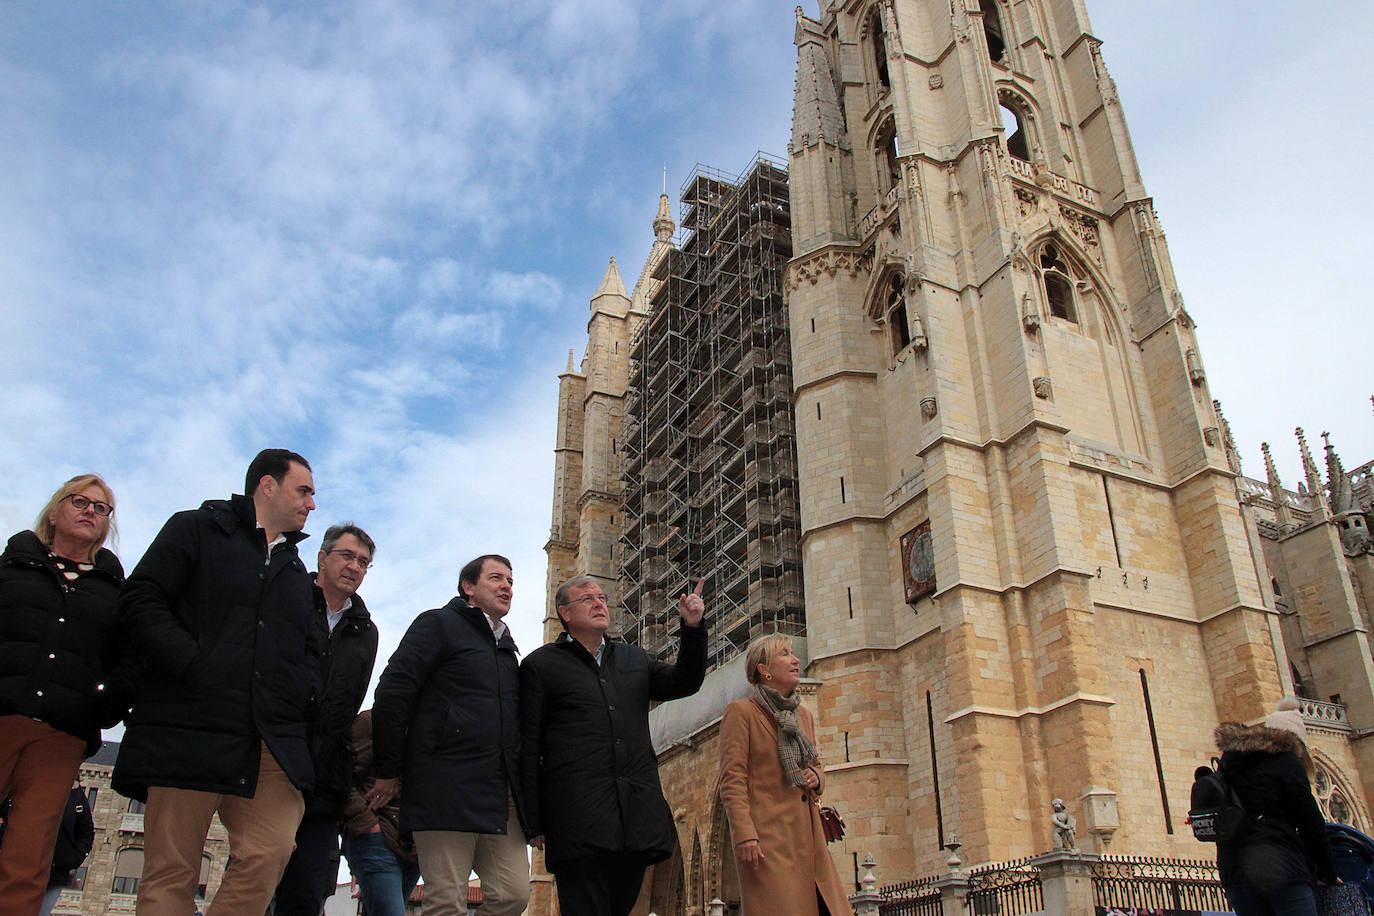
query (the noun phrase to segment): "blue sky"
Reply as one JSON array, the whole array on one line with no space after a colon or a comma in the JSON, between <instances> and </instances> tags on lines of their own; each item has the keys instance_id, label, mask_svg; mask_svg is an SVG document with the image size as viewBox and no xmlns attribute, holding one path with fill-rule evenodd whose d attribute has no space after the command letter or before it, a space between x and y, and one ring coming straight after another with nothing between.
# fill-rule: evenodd
<instances>
[{"instance_id":1,"label":"blue sky","mask_svg":"<svg viewBox=\"0 0 1374 916\"><path fill-rule=\"evenodd\" d=\"M527 652L540 641L558 373L584 340L587 303L612 255L631 284L648 249L665 166L671 196L697 161L736 172L759 150L786 156L795 61L793 2L643 4L610 0L490 4L380 0L326 4L53 2L7 3L0 20L0 462L0 523L7 534L25 527L61 479L89 469L105 474L119 497L120 555L130 569L168 514L241 488L245 464L264 445L297 448L315 464L319 506L308 531L350 517L373 533L380 550L362 590L381 626L383 660L415 613L448 600L461 562L483 551L507 552L515 562L514 632ZM1355 93L1374 20L1369 4L1340 2L1333 18L1283 4L1089 3L1199 336L1212 390L1224 402L1251 476L1263 477L1258 442L1271 440L1287 484L1298 482L1293 426L1330 431L1348 467L1374 457L1373 383L1363 267L1372 256L1367 165L1374 129Z\"/></svg>"}]
</instances>

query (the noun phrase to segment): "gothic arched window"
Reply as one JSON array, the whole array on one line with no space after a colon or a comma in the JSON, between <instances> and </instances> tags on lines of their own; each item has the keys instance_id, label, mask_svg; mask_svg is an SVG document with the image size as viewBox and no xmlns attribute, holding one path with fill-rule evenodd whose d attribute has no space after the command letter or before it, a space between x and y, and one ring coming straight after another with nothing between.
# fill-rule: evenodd
<instances>
[{"instance_id":1,"label":"gothic arched window","mask_svg":"<svg viewBox=\"0 0 1374 916\"><path fill-rule=\"evenodd\" d=\"M901 175L896 135L895 121L890 117L877 134L879 179L883 192L900 184Z\"/></svg>"},{"instance_id":2,"label":"gothic arched window","mask_svg":"<svg viewBox=\"0 0 1374 916\"><path fill-rule=\"evenodd\" d=\"M1075 297L1073 275L1058 246L1054 241L1045 243L1040 252L1038 259L1047 307L1051 316L1064 320L1077 323L1078 319Z\"/></svg>"},{"instance_id":3,"label":"gothic arched window","mask_svg":"<svg viewBox=\"0 0 1374 916\"><path fill-rule=\"evenodd\" d=\"M907 314L904 277L900 274L895 274L889 279L885 312L889 326L890 338L893 355L897 355L911 343L909 319Z\"/></svg>"},{"instance_id":4,"label":"gothic arched window","mask_svg":"<svg viewBox=\"0 0 1374 916\"><path fill-rule=\"evenodd\" d=\"M1004 134L1006 146L1009 153L1019 159L1027 161L1031 160L1030 145L1027 132L1021 114L1004 99L999 102L1000 115L1004 129Z\"/></svg>"},{"instance_id":5,"label":"gothic arched window","mask_svg":"<svg viewBox=\"0 0 1374 916\"><path fill-rule=\"evenodd\" d=\"M980 8L983 15L983 28L990 59L994 62L1002 61L1006 48L1006 44L996 0L980 0Z\"/></svg>"},{"instance_id":6,"label":"gothic arched window","mask_svg":"<svg viewBox=\"0 0 1374 916\"><path fill-rule=\"evenodd\" d=\"M891 86L884 32L880 9L875 6L870 15L868 24L878 83L880 90L888 90Z\"/></svg>"}]
</instances>

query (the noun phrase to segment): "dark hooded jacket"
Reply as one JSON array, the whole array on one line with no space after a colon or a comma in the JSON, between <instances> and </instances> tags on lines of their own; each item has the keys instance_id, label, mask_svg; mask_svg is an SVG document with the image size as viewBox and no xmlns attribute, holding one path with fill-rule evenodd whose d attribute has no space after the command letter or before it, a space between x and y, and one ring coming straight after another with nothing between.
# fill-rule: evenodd
<instances>
[{"instance_id":1,"label":"dark hooded jacket","mask_svg":"<svg viewBox=\"0 0 1374 916\"><path fill-rule=\"evenodd\" d=\"M253 797L263 742L296 788L309 792L313 775L305 727L318 685L319 648L311 580L294 546L306 535L292 531L268 554L251 498L237 494L230 500L210 500L198 509L177 513L168 520L128 579L120 601L120 614L148 671L133 706L112 778L116 791L144 801L150 785Z\"/></svg>"},{"instance_id":2,"label":"dark hooded jacket","mask_svg":"<svg viewBox=\"0 0 1374 916\"><path fill-rule=\"evenodd\" d=\"M378 681L372 713L374 775L377 779L402 777L401 827L408 831L439 830L506 834L511 797L524 820L519 778L520 739L518 709L519 683L517 649L508 627L497 641L484 613L458 595L444 607L423 612L411 624Z\"/></svg>"},{"instance_id":3,"label":"dark hooded jacket","mask_svg":"<svg viewBox=\"0 0 1374 916\"><path fill-rule=\"evenodd\" d=\"M317 585L313 588L318 638L324 647L320 660L321 686L317 703L317 714L311 725L311 755L315 770L314 791L306 806L309 812L342 819L349 797L353 766L351 731L371 679L378 646L378 632L361 597L356 594L331 633L328 629L326 604L323 593Z\"/></svg>"},{"instance_id":4,"label":"dark hooded jacket","mask_svg":"<svg viewBox=\"0 0 1374 916\"><path fill-rule=\"evenodd\" d=\"M1291 732L1259 726L1249 727L1235 723L1222 723L1213 734L1222 753L1221 766L1253 823L1239 844L1218 843L1218 866L1222 884L1231 887L1243 886L1258 892L1291 884L1312 884L1316 879L1335 884L1336 876L1322 815L1310 789L1306 767L1308 756L1303 742Z\"/></svg>"},{"instance_id":5,"label":"dark hooded jacket","mask_svg":"<svg viewBox=\"0 0 1374 916\"><path fill-rule=\"evenodd\" d=\"M567 635L532 652L521 666L522 767L529 827L533 835L546 835L546 865L554 872L573 859L601 853L620 854L648 865L671 856L676 839L675 825L660 785L657 760L650 736L648 716L650 703L686 697L701 688L706 668L706 628L683 626L677 664L668 665L625 642L607 640L600 668L592 654Z\"/></svg>"},{"instance_id":6,"label":"dark hooded jacket","mask_svg":"<svg viewBox=\"0 0 1374 916\"><path fill-rule=\"evenodd\" d=\"M22 531L11 537L0 559L0 715L25 715L86 741L87 755L100 748L100 728L115 725L125 713L137 681L139 666L127 650L118 628L117 601L124 574L119 560L108 549L100 548L94 558L94 569L68 582L53 560L50 552L33 531Z\"/></svg>"}]
</instances>

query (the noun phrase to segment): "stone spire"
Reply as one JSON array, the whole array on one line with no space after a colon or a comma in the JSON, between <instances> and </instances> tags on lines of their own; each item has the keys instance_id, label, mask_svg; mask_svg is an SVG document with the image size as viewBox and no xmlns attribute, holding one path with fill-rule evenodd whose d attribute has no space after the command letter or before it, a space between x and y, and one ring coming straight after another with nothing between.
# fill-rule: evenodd
<instances>
[{"instance_id":1,"label":"stone spire","mask_svg":"<svg viewBox=\"0 0 1374 916\"><path fill-rule=\"evenodd\" d=\"M844 134L844 118L830 65L825 52L825 35L820 25L803 14L802 8L797 6L795 42L798 48L798 58L794 98L794 117L791 143L794 150L804 149L822 141L837 145L841 144Z\"/></svg>"},{"instance_id":2,"label":"stone spire","mask_svg":"<svg viewBox=\"0 0 1374 916\"><path fill-rule=\"evenodd\" d=\"M1307 444L1303 429L1299 427L1294 431L1299 441L1301 457L1309 495L1314 501L1322 519L1329 519L1331 514L1324 494L1320 476Z\"/></svg>"},{"instance_id":3,"label":"stone spire","mask_svg":"<svg viewBox=\"0 0 1374 916\"><path fill-rule=\"evenodd\" d=\"M1277 469L1273 461L1269 444L1265 442L1261 445L1267 480L1275 510L1276 520L1281 532L1291 530L1293 526L1286 493L1283 488Z\"/></svg>"},{"instance_id":4,"label":"stone spire","mask_svg":"<svg viewBox=\"0 0 1374 916\"><path fill-rule=\"evenodd\" d=\"M666 243L671 241L676 225L671 215L670 200L667 194L663 193L660 197L658 211L653 223L653 229L657 240Z\"/></svg>"},{"instance_id":5,"label":"stone spire","mask_svg":"<svg viewBox=\"0 0 1374 916\"><path fill-rule=\"evenodd\" d=\"M1333 512L1337 514L1352 511L1357 508L1349 478L1344 471L1340 459L1330 441L1330 433L1322 432L1324 446L1330 497L1330 505Z\"/></svg>"},{"instance_id":6,"label":"stone spire","mask_svg":"<svg viewBox=\"0 0 1374 916\"><path fill-rule=\"evenodd\" d=\"M598 287L592 298L593 303L599 298L605 295L611 295L623 297L628 299L628 294L619 273L615 257L611 257L608 266Z\"/></svg>"},{"instance_id":7,"label":"stone spire","mask_svg":"<svg viewBox=\"0 0 1374 916\"><path fill-rule=\"evenodd\" d=\"M568 358L565 373L572 373L574 370L574 351L571 347L568 351Z\"/></svg>"}]
</instances>

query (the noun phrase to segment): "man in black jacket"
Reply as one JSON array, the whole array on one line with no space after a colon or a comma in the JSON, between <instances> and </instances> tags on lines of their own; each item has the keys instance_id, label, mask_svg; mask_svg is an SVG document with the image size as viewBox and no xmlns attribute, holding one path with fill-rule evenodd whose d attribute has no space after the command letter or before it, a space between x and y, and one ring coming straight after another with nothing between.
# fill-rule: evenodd
<instances>
[{"instance_id":1,"label":"man in black jacket","mask_svg":"<svg viewBox=\"0 0 1374 916\"><path fill-rule=\"evenodd\" d=\"M521 817L517 648L503 620L510 608L513 579L509 560L497 555L483 555L465 565L460 574L460 594L442 608L426 611L414 620L380 678L373 705L374 771L378 777L366 800L375 811L395 796L401 775L401 826L412 831L425 884L425 916L465 915L469 874L475 870L482 882L482 916L517 916L525 910L530 893L528 855Z\"/></svg>"},{"instance_id":2,"label":"man in black jacket","mask_svg":"<svg viewBox=\"0 0 1374 916\"><path fill-rule=\"evenodd\" d=\"M307 800L305 814L296 833L296 848L276 889L274 916L319 916L325 901L336 889L340 855L339 834L349 795L352 766L351 728L365 698L377 652L378 632L358 591L375 555L375 542L359 527L348 522L327 529L317 558L318 570L314 592L316 619L325 648L321 660L321 688L311 734L311 756L315 772L314 791Z\"/></svg>"},{"instance_id":3,"label":"man in black jacket","mask_svg":"<svg viewBox=\"0 0 1374 916\"><path fill-rule=\"evenodd\" d=\"M662 792L648 721L649 703L686 697L701 688L706 668L706 633L701 579L692 592L680 595L680 648L675 666L659 662L638 647L604 638L610 623L606 597L596 579L578 575L559 587L554 600L566 631L556 642L533 651L521 666L522 779L531 844L545 849L546 865L555 876L562 916L628 916L634 906L647 866L670 857L676 838L673 818Z\"/></svg>"},{"instance_id":4,"label":"man in black jacket","mask_svg":"<svg viewBox=\"0 0 1374 916\"><path fill-rule=\"evenodd\" d=\"M139 916L183 916L194 911L204 837L216 812L228 832L233 855L214 901L215 913L264 913L289 856L313 776L306 731L307 710L318 686L319 645L313 615L312 582L295 549L305 521L315 506L313 479L307 460L287 450L267 449L252 460L245 479L245 495L210 501L170 518L129 577L120 599L120 612L148 671L134 702L111 781L118 792L146 802L144 864L137 906Z\"/></svg>"}]
</instances>

